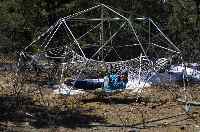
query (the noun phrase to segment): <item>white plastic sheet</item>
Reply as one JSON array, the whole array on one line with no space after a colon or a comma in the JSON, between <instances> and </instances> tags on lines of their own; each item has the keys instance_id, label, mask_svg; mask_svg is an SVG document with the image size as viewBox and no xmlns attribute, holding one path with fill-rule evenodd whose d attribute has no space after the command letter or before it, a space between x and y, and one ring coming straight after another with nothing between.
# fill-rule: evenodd
<instances>
[{"instance_id":1,"label":"white plastic sheet","mask_svg":"<svg viewBox=\"0 0 200 132\"><path fill-rule=\"evenodd\" d=\"M56 94L69 95L76 95L85 93L83 90L79 89L76 90L71 87L66 85L67 84L61 84L59 85L53 86L57 88L53 91L55 95Z\"/></svg>"}]
</instances>

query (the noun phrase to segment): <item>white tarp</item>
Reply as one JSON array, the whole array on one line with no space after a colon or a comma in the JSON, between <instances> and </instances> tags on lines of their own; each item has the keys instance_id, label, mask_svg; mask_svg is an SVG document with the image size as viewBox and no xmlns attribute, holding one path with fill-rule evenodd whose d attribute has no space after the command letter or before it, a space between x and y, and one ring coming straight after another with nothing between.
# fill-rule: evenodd
<instances>
[{"instance_id":1,"label":"white tarp","mask_svg":"<svg viewBox=\"0 0 200 132\"><path fill-rule=\"evenodd\" d=\"M152 85L148 82L143 81L141 80L135 79L133 80L129 80L126 86L126 89L131 90L134 92L141 92L142 88L146 87L150 87Z\"/></svg>"},{"instance_id":2,"label":"white tarp","mask_svg":"<svg viewBox=\"0 0 200 132\"><path fill-rule=\"evenodd\" d=\"M192 65L192 67L186 67L182 65L178 65L176 66L172 65L169 71L169 73L180 74L184 75L186 79L187 78L188 78L192 81L200 81L200 71L197 70L197 65L198 64L194 63L190 65ZM179 78L182 79L184 78Z\"/></svg>"},{"instance_id":3,"label":"white tarp","mask_svg":"<svg viewBox=\"0 0 200 132\"><path fill-rule=\"evenodd\" d=\"M72 86L67 86L66 84L62 84L60 85L56 85L53 87L57 89L53 90L54 94L58 94L69 95L76 95L85 93L82 89L78 89L76 90L71 87Z\"/></svg>"}]
</instances>

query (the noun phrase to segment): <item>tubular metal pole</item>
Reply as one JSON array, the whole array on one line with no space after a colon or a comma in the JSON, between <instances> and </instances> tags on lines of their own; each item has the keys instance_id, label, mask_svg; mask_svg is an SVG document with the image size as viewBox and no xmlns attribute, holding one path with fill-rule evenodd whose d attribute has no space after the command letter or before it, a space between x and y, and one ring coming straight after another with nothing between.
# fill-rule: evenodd
<instances>
[{"instance_id":1,"label":"tubular metal pole","mask_svg":"<svg viewBox=\"0 0 200 132\"><path fill-rule=\"evenodd\" d=\"M140 85L141 77L142 65L142 52L140 55L140 61L139 74L139 83Z\"/></svg>"},{"instance_id":2,"label":"tubular metal pole","mask_svg":"<svg viewBox=\"0 0 200 132\"><path fill-rule=\"evenodd\" d=\"M149 20L149 44L151 43L151 37L150 39L151 35L150 37L151 29L151 25L150 24L151 24Z\"/></svg>"},{"instance_id":3,"label":"tubular metal pole","mask_svg":"<svg viewBox=\"0 0 200 132\"><path fill-rule=\"evenodd\" d=\"M148 18L150 22L151 20L152 23L164 37L166 39L167 39L168 42L179 52L181 52L173 43L168 37L164 34L154 22L151 18Z\"/></svg>"},{"instance_id":4,"label":"tubular metal pole","mask_svg":"<svg viewBox=\"0 0 200 132\"><path fill-rule=\"evenodd\" d=\"M102 21L102 18L73 18L69 19L64 19L67 21L78 21L76 22L83 21ZM106 21L122 21L122 19L118 18L119 17L111 18L107 17L106 19L104 16L103 20Z\"/></svg>"},{"instance_id":5,"label":"tubular metal pole","mask_svg":"<svg viewBox=\"0 0 200 132\"><path fill-rule=\"evenodd\" d=\"M134 29L132 24L128 19L129 24L131 27L133 31L134 35L135 35L138 42L139 43L142 50L146 58L149 60L149 59L141 43L137 34L136 33L135 29Z\"/></svg>"},{"instance_id":6,"label":"tubular metal pole","mask_svg":"<svg viewBox=\"0 0 200 132\"><path fill-rule=\"evenodd\" d=\"M50 35L51 33L59 23L59 20L53 27L53 25L49 28L48 28L46 32L42 33L39 37L36 38L38 39L33 40L29 45L24 48L24 50L25 50L31 46L33 44L39 40L39 39L50 31ZM43 45L42 43L41 47ZM49 36L49 35L48 34L48 36Z\"/></svg>"},{"instance_id":7,"label":"tubular metal pole","mask_svg":"<svg viewBox=\"0 0 200 132\"><path fill-rule=\"evenodd\" d=\"M55 34L58 30L62 24L62 22L60 22L58 26L48 41L44 48L45 50L46 48L47 47L54 36Z\"/></svg>"},{"instance_id":8,"label":"tubular metal pole","mask_svg":"<svg viewBox=\"0 0 200 132\"><path fill-rule=\"evenodd\" d=\"M98 24L94 27L89 30L78 38L77 40L80 40L81 39L90 32L97 28L98 27L100 27L101 23Z\"/></svg>"},{"instance_id":9,"label":"tubular metal pole","mask_svg":"<svg viewBox=\"0 0 200 132\"><path fill-rule=\"evenodd\" d=\"M104 8L105 7L101 6L101 21L100 34L100 45L103 46L104 42L104 19L103 21L104 15ZM101 59L105 58L103 57L104 55L104 53L102 50Z\"/></svg>"},{"instance_id":10,"label":"tubular metal pole","mask_svg":"<svg viewBox=\"0 0 200 132\"><path fill-rule=\"evenodd\" d=\"M70 33L73 38L75 43L76 43L82 54L85 59L86 59L86 57L84 53L79 44L79 43L75 37L70 29L66 23L65 19L62 19L62 20L64 23L66 27Z\"/></svg>"},{"instance_id":11,"label":"tubular metal pole","mask_svg":"<svg viewBox=\"0 0 200 132\"><path fill-rule=\"evenodd\" d=\"M122 24L118 31L113 34L100 48L93 54L91 58L92 58L98 54L101 50L101 49L105 47L108 43L109 42L113 39L113 36L114 38L120 29L121 31L121 29L125 24L126 22Z\"/></svg>"},{"instance_id":12,"label":"tubular metal pole","mask_svg":"<svg viewBox=\"0 0 200 132\"><path fill-rule=\"evenodd\" d=\"M154 43L150 43L155 46L169 51L175 53L179 53L179 52L172 50L168 48L166 48L162 46L158 45Z\"/></svg>"},{"instance_id":13,"label":"tubular metal pole","mask_svg":"<svg viewBox=\"0 0 200 132\"><path fill-rule=\"evenodd\" d=\"M52 33L55 28L59 25L60 21L61 20L58 20L55 25L56 26L52 27L52 29L48 35L45 39L46 40L42 43L41 48L43 46ZM51 28L51 27L50 26L50 28Z\"/></svg>"},{"instance_id":14,"label":"tubular metal pole","mask_svg":"<svg viewBox=\"0 0 200 132\"><path fill-rule=\"evenodd\" d=\"M115 11L109 7L103 4L101 5L105 7L108 9L118 15L126 20L129 24L130 25L133 32L136 37L137 40L140 45L141 48L144 53L144 54L148 60L149 60L143 47L141 43L137 34L136 33L135 29L134 29L132 24L129 19L119 13Z\"/></svg>"},{"instance_id":15,"label":"tubular metal pole","mask_svg":"<svg viewBox=\"0 0 200 132\"><path fill-rule=\"evenodd\" d=\"M65 19L69 19L73 17L77 16L90 11L99 7L103 5L100 5L102 4L95 6L87 9L79 12L77 13L75 13L66 17L63 18Z\"/></svg>"}]
</instances>

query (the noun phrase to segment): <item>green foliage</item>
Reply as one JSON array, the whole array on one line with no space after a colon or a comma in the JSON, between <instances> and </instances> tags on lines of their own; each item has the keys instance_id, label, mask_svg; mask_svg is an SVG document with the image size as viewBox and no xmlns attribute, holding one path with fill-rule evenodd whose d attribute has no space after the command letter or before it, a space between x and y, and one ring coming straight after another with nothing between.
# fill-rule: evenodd
<instances>
[{"instance_id":1,"label":"green foliage","mask_svg":"<svg viewBox=\"0 0 200 132\"><path fill-rule=\"evenodd\" d=\"M119 12L127 13L127 17L132 16L148 16L159 23L159 25L168 35L172 40L183 52L186 59L194 59L199 60L200 40L200 2L197 0L169 0L163 4L160 0L95 0L54 0L2 0L0 2L0 48L3 48L5 52L10 51L12 52L26 46L40 34L44 31L51 25L56 22L59 18L76 12L87 8L99 3L103 3L118 9Z\"/></svg>"}]
</instances>

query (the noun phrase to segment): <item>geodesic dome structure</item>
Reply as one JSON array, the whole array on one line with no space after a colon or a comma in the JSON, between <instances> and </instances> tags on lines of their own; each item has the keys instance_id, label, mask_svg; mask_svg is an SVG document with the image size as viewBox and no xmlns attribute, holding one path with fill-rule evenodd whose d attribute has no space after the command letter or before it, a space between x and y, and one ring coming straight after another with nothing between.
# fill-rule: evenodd
<instances>
[{"instance_id":1,"label":"geodesic dome structure","mask_svg":"<svg viewBox=\"0 0 200 132\"><path fill-rule=\"evenodd\" d=\"M43 68L45 70L52 73L53 76L59 77L59 80L63 80L63 75L75 79L94 78L99 77L102 71L106 72L109 66L115 67L119 72L124 69L128 69L134 76L140 74L146 74L151 71L157 71L163 67L169 60L181 52L159 28L152 19L147 17L135 18L132 17L128 18L114 10L110 7L104 4L100 4L95 6L60 19L45 32L24 49L20 54L20 60L18 65L22 67L25 65L30 64L33 68L33 64ZM47 70L48 68L53 70Z\"/></svg>"}]
</instances>

